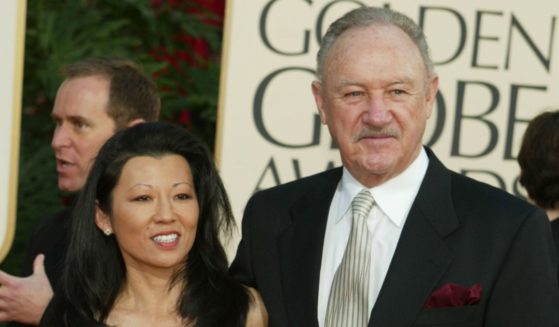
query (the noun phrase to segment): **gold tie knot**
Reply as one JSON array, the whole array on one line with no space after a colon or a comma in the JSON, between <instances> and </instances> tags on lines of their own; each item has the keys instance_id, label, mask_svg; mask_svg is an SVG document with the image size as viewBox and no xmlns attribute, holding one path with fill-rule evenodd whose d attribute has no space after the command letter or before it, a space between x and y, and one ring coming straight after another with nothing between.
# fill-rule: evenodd
<instances>
[{"instance_id":1,"label":"gold tie knot","mask_svg":"<svg viewBox=\"0 0 559 327\"><path fill-rule=\"evenodd\" d=\"M368 190L364 189L353 199L351 206L352 206L352 215L358 215L362 216L366 218L368 215L374 204L374 199Z\"/></svg>"}]
</instances>

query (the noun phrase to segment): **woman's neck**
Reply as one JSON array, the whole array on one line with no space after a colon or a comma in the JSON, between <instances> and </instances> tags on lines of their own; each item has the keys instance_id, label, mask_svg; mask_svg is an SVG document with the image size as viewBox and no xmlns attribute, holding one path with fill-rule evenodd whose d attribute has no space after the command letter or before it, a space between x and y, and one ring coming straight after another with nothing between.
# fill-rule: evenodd
<instances>
[{"instance_id":1,"label":"woman's neck","mask_svg":"<svg viewBox=\"0 0 559 327\"><path fill-rule=\"evenodd\" d=\"M184 282L178 282L171 288L170 283L173 274L159 270L148 272L127 267L127 273L126 280L121 293L119 294L108 317L106 323L110 325L119 326L126 326L147 327L155 326L168 327L183 326L185 322L181 317L177 310L177 305Z\"/></svg>"},{"instance_id":2,"label":"woman's neck","mask_svg":"<svg viewBox=\"0 0 559 327\"><path fill-rule=\"evenodd\" d=\"M173 276L173 272L158 271L154 272L148 272L132 269L129 267L127 271L126 281L122 291L115 303L115 307L125 308L129 310L140 310L144 312L174 312L181 292L183 283L178 281L172 288L170 282Z\"/></svg>"}]
</instances>

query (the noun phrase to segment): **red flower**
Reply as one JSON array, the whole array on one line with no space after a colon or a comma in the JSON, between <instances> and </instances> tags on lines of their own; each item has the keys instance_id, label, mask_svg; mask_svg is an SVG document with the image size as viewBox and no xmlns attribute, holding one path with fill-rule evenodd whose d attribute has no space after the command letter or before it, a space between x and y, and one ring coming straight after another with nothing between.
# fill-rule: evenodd
<instances>
[{"instance_id":1,"label":"red flower","mask_svg":"<svg viewBox=\"0 0 559 327\"><path fill-rule=\"evenodd\" d=\"M220 26L222 23L225 11L225 0L196 0L197 3L203 8L214 14L217 16L213 19L204 16L204 21L209 24L215 25L216 26Z\"/></svg>"},{"instance_id":2,"label":"red flower","mask_svg":"<svg viewBox=\"0 0 559 327\"><path fill-rule=\"evenodd\" d=\"M178 122L183 125L188 127L191 125L192 117L192 116L189 110L184 109L186 110L182 110L179 115Z\"/></svg>"},{"instance_id":3,"label":"red flower","mask_svg":"<svg viewBox=\"0 0 559 327\"><path fill-rule=\"evenodd\" d=\"M196 60L201 60L199 59L207 60L210 55L210 49L207 42L204 40L199 38L195 38L191 36L186 34L179 35L179 40L185 44L191 49L194 54L196 58L192 58L192 56L187 53L183 51L177 51L177 57L182 60L194 64Z\"/></svg>"},{"instance_id":4,"label":"red flower","mask_svg":"<svg viewBox=\"0 0 559 327\"><path fill-rule=\"evenodd\" d=\"M425 308L457 307L470 305L474 305L480 302L482 291L481 285L479 283L475 284L469 288L464 287L458 284L452 283L448 283L433 292L423 307Z\"/></svg>"},{"instance_id":5,"label":"red flower","mask_svg":"<svg viewBox=\"0 0 559 327\"><path fill-rule=\"evenodd\" d=\"M188 2L185 0L151 0L151 3L154 8L158 8L165 3L174 8L188 12L195 13L202 13L205 11L209 12L215 15L214 19L203 17L205 22L219 26L223 19L225 11L225 0L188 0Z\"/></svg>"}]
</instances>

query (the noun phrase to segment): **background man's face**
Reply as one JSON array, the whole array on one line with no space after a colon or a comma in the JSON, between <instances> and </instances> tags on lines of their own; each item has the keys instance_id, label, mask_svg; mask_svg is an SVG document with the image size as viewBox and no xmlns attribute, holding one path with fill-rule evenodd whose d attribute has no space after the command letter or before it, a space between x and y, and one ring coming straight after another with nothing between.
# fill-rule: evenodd
<instances>
[{"instance_id":1,"label":"background man's face","mask_svg":"<svg viewBox=\"0 0 559 327\"><path fill-rule=\"evenodd\" d=\"M99 76L89 76L70 79L63 82L58 91L53 110L51 114L56 125L51 144L55 154L59 188L64 191L71 192L79 191L83 186L95 157L98 151L105 141L113 135L116 129L115 122L106 112L106 107L109 98L110 84L108 80Z\"/></svg>"},{"instance_id":2,"label":"background man's face","mask_svg":"<svg viewBox=\"0 0 559 327\"><path fill-rule=\"evenodd\" d=\"M438 82L437 77L428 77L420 52L408 36L398 28L390 25L379 25L366 27L353 28L344 32L333 45L325 59L324 65L325 69L322 83L313 82L313 90L322 122L328 125L329 131L339 147L343 163L357 180L369 187L379 184L401 173L417 156L421 148L422 137L435 98Z\"/></svg>"}]
</instances>

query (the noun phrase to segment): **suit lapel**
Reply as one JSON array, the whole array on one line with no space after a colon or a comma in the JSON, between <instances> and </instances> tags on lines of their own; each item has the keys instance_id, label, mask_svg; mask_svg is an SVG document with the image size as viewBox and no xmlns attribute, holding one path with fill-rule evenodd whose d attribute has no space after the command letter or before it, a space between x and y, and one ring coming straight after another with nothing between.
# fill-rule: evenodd
<instances>
[{"instance_id":1,"label":"suit lapel","mask_svg":"<svg viewBox=\"0 0 559 327\"><path fill-rule=\"evenodd\" d=\"M428 149L427 151L430 157L429 167L405 224L393 258L378 298L372 311L369 326L407 326L412 324L426 300L452 260L453 254L444 242L444 238L458 227L458 221L454 210L451 196L450 173Z\"/></svg>"},{"instance_id":2,"label":"suit lapel","mask_svg":"<svg viewBox=\"0 0 559 327\"><path fill-rule=\"evenodd\" d=\"M327 218L331 201L341 175L341 168L326 174L324 179L318 183L308 195L296 202L291 209L292 224L279 239L280 263L281 267L282 283L290 326L318 326L317 317L317 309L320 271L324 236Z\"/></svg>"}]
</instances>

